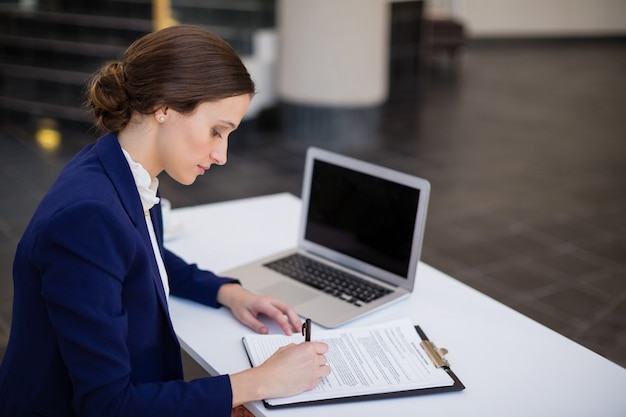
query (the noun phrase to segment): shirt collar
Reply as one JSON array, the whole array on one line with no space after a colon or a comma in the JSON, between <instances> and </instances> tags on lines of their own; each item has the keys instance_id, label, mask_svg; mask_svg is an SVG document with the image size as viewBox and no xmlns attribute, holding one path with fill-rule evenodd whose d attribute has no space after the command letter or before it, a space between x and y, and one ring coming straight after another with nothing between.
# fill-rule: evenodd
<instances>
[{"instance_id":1,"label":"shirt collar","mask_svg":"<svg viewBox=\"0 0 626 417\"><path fill-rule=\"evenodd\" d=\"M144 212L146 215L151 208L161 200L156 196L159 183L158 178L151 178L149 174L141 164L134 161L126 150L122 148L122 151L128 163L135 181L141 200Z\"/></svg>"}]
</instances>

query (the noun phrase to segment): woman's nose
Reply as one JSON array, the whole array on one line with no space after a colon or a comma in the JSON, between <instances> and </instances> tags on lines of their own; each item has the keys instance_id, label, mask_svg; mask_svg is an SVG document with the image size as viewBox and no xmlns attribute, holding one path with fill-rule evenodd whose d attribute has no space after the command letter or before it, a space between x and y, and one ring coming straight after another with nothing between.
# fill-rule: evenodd
<instances>
[{"instance_id":1,"label":"woman's nose","mask_svg":"<svg viewBox=\"0 0 626 417\"><path fill-rule=\"evenodd\" d=\"M216 147L211 151L210 155L216 165L224 165L227 161L227 139L223 140L223 145L221 144Z\"/></svg>"}]
</instances>

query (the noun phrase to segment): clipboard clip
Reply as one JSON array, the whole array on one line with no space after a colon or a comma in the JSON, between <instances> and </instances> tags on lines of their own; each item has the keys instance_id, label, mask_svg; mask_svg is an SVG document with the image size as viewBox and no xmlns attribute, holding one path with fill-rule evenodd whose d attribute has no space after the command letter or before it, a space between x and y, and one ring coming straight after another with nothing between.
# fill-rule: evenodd
<instances>
[{"instance_id":1,"label":"clipboard clip","mask_svg":"<svg viewBox=\"0 0 626 417\"><path fill-rule=\"evenodd\" d=\"M448 350L444 348L438 348L432 341L428 340L422 340L420 344L426 352L436 368L449 368L450 366L448 360L444 357L448 352Z\"/></svg>"}]
</instances>

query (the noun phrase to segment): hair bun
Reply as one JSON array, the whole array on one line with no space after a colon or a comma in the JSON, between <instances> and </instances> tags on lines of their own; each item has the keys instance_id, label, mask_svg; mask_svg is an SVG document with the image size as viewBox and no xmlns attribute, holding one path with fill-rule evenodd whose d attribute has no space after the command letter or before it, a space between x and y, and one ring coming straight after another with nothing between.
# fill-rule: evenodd
<instances>
[{"instance_id":1,"label":"hair bun","mask_svg":"<svg viewBox=\"0 0 626 417\"><path fill-rule=\"evenodd\" d=\"M121 61L111 61L104 65L92 78L88 86L86 106L94 118L98 127L105 131L109 131L116 132L122 129L129 121L132 113L130 106L130 102L125 84L126 80L123 64Z\"/></svg>"}]
</instances>

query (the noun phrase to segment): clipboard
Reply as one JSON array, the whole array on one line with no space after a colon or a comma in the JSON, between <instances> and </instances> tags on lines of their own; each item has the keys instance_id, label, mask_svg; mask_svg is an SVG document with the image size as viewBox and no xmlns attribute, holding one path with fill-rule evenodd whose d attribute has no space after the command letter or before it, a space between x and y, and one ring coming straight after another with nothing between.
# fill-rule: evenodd
<instances>
[{"instance_id":1,"label":"clipboard","mask_svg":"<svg viewBox=\"0 0 626 417\"><path fill-rule=\"evenodd\" d=\"M430 387L379 393L370 393L363 395L352 395L348 396L301 401L297 401L278 404L274 404L269 400L263 400L264 407L268 409L305 406L323 404L332 404L359 401L364 401L404 397L417 396L441 393L457 392L465 389L465 385L460 380L452 370L448 361L445 357L448 351L444 348L438 348L426 335L422 328L416 325L414 327L421 340L421 346L428 355L432 363L436 368L441 369L446 372L453 381L452 385ZM244 348L252 367L253 362L244 342Z\"/></svg>"}]
</instances>

